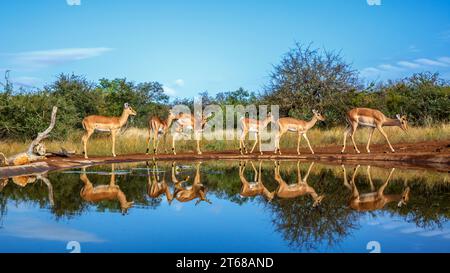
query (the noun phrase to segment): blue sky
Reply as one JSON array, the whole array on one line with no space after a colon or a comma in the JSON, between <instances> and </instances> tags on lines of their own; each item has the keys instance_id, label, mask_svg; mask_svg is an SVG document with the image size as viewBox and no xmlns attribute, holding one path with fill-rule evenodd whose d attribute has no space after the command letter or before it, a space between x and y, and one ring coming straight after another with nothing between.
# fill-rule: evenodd
<instances>
[{"instance_id":1,"label":"blue sky","mask_svg":"<svg viewBox=\"0 0 450 273\"><path fill-rule=\"evenodd\" d=\"M396 79L419 71L439 71L444 78L450 79L450 1L431 0L368 0L382 5L369 5L367 0L256 1L252 0L203 1L199 0L132 1L118 0L5 0L1 2L0 33L0 73L7 69L12 70L11 76L16 84L39 87L51 81L61 72L85 75L89 79L124 77L137 82L148 81L158 81L164 84L167 93L173 96L189 97L206 90L213 94L223 91L234 90L241 86L252 91L259 91L268 80L268 75L273 65L278 63L282 55L297 42L309 44L331 50L340 50L347 61L360 71L362 77L368 80Z\"/></svg>"}]
</instances>

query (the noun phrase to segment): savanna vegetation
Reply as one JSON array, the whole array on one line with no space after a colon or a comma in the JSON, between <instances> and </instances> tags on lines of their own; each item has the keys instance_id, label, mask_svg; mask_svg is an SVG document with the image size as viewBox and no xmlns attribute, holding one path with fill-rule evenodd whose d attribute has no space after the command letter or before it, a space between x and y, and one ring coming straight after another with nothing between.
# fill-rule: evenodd
<instances>
[{"instance_id":1,"label":"savanna vegetation","mask_svg":"<svg viewBox=\"0 0 450 273\"><path fill-rule=\"evenodd\" d=\"M270 74L268 83L260 92L250 91L243 88L232 91L220 92L213 96L205 92L199 93L204 105L217 104L223 108L227 105L280 105L280 116L289 116L302 119L309 119L313 108L317 109L325 115L326 121L318 124L311 138L314 145L335 144L339 142L345 125L344 113L354 107L369 107L378 109L392 117L396 114L407 114L410 124L416 127L426 127L426 130L418 129L406 139L401 136L393 136L392 142L425 140L448 139L450 128L447 124L450 118L450 84L436 73L419 73L406 78L394 81L363 83L358 72L338 53L314 48L298 44L285 54ZM129 121L127 127L141 128L133 131L139 141L135 137L119 138L118 152L145 152L144 136L148 118L154 115L165 117L170 107L176 104L186 104L193 109L193 99L171 99L165 94L161 83L154 81L136 83L125 78L115 79L101 79L96 82L88 81L84 76L69 74L61 74L56 77L55 81L37 89L16 88L10 80L7 72L0 88L0 150L7 155L13 153L47 126L53 104L59 106L57 125L52 133L47 145L56 146L64 145L79 151L82 128L81 121L85 116L92 114L111 116L121 115L124 103L128 102L137 111L137 115ZM90 141L90 147L95 147L93 153L108 153L110 145L103 134ZM237 148L237 142L206 142L206 149ZM294 141L295 137L282 139L282 146Z\"/></svg>"}]
</instances>

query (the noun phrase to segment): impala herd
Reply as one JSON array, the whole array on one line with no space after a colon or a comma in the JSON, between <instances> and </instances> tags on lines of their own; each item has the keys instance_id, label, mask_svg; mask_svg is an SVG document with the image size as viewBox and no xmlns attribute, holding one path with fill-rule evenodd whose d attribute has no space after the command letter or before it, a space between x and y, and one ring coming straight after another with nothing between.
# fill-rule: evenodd
<instances>
[{"instance_id":1,"label":"impala herd","mask_svg":"<svg viewBox=\"0 0 450 273\"><path fill-rule=\"evenodd\" d=\"M283 117L276 120L271 112L263 119L255 119L242 117L239 121L239 125L242 133L239 139L239 151L241 154L248 153L245 141L246 136L250 133L254 134L255 141L249 153L253 152L259 142L259 152L263 154L261 147L261 134L266 127L271 123L277 123L278 129L275 135L275 148L274 153L281 155L280 144L280 139L288 132L296 132L298 136L297 145L297 154L300 154L300 141L303 136L312 154L315 154L307 135L308 130L315 126L318 121L325 121L325 117L316 110L312 110L313 116L311 120L307 121L297 119L289 117ZM176 155L175 148L176 139L186 134L186 132L193 132L196 140L198 154L202 154L200 147L201 134L208 119L211 115L202 115L199 126L195 126L196 121L194 115L183 113L175 114L170 110L166 119L162 119L156 116L151 117L148 122L147 155L150 149L150 143L153 139L153 153L157 155L160 137L164 137L164 142L171 126L176 124L172 133L172 152ZM370 153L370 144L375 128L383 135L387 142L391 151L395 152L386 134L383 129L384 126L397 126L405 131L408 129L406 116L401 116L397 114L395 118L388 118L381 112L377 110L368 108L354 108L346 113L347 128L344 133L343 140L343 145L341 153L345 152L347 137L350 135L356 153L360 153L354 138L357 128L362 127L366 127L370 128L369 138L366 148L367 152ZM82 122L85 132L82 139L84 154L85 158L88 158L87 147L87 143L91 135L96 131L110 132L112 141L112 155L116 157L115 148L115 142L116 136L120 129L125 126L129 117L136 115L136 111L125 102L123 111L120 117L112 117L93 115L85 117Z\"/></svg>"}]
</instances>

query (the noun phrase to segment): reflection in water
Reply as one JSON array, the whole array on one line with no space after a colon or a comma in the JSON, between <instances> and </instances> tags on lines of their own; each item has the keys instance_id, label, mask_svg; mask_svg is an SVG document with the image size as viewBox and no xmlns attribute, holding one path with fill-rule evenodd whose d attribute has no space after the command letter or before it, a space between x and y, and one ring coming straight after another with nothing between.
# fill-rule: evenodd
<instances>
[{"instance_id":1,"label":"reflection in water","mask_svg":"<svg viewBox=\"0 0 450 273\"><path fill-rule=\"evenodd\" d=\"M450 214L450 185L447 174L441 173L364 167L366 174L357 165L352 173L346 174L353 166L332 166L296 161L275 162L275 168L272 161L258 161L224 162L217 161L201 163L186 163L181 168L174 162L148 162L128 164L120 164L121 172L115 170L115 165L84 168L80 171L46 173L0 180L0 223L7 228L6 208L12 204L34 203L46 209L58 219L62 217L70 218L83 216L90 206L96 208L96 213L102 213L107 210L114 213L118 211L125 213L134 203L126 200L133 200L136 205L120 223L127 228L134 221L144 221L132 212L146 208L159 209L162 218L182 220L171 215L177 209L165 210L164 207L174 201L179 202L211 203L210 198L216 205L203 212L207 213L223 205L221 219L228 219L229 225L242 225L237 214L241 211L248 215L249 208L266 221L267 235L275 230L280 237L280 243L296 251L335 249L352 238L355 233L368 227L365 217L400 219L405 223L413 223L414 227L438 232L439 228L446 227ZM185 207L183 213L192 217L191 211L202 208ZM260 223L251 227L260 231L264 225ZM120 188L116 183L116 178L121 173L121 178ZM240 234L234 234L237 242L243 241ZM237 204L242 207L231 206L226 207L227 202ZM111 177L89 173L106 173ZM217 234L228 232L218 229ZM260 196L264 198L251 198Z\"/></svg>"},{"instance_id":2,"label":"reflection in water","mask_svg":"<svg viewBox=\"0 0 450 273\"><path fill-rule=\"evenodd\" d=\"M297 162L297 183L293 184L287 184L283 179L280 173L280 161L275 162L275 179L279 184L277 192L278 197L287 199L291 198L295 198L300 196L309 195L313 198L314 202L312 206L315 207L320 204L325 195L318 195L314 188L308 185L307 180L310 174L311 170L314 165L314 161L310 163L307 173L303 180L302 178L300 168L300 161Z\"/></svg>"},{"instance_id":3,"label":"reflection in water","mask_svg":"<svg viewBox=\"0 0 450 273\"><path fill-rule=\"evenodd\" d=\"M54 206L54 200L53 187L50 181L47 177L47 172L37 174L24 176L17 176L11 177L11 179L15 185L16 185L22 188L26 187L28 185L36 183L38 181L42 181L47 187L48 195L48 199L50 206ZM0 191L1 193L6 186L7 186L9 179L10 178L2 178L0 181Z\"/></svg>"},{"instance_id":4,"label":"reflection in water","mask_svg":"<svg viewBox=\"0 0 450 273\"><path fill-rule=\"evenodd\" d=\"M126 196L123 192L118 185L115 184L115 172L114 163L111 166L111 176L109 185L99 185L94 187L88 178L86 172L86 168L82 168L82 172L80 178L84 184L84 186L80 192L80 196L85 200L89 202L100 202L106 200L117 200L119 201L122 213L125 214L134 202L128 202Z\"/></svg>"},{"instance_id":5,"label":"reflection in water","mask_svg":"<svg viewBox=\"0 0 450 273\"><path fill-rule=\"evenodd\" d=\"M176 164L175 161L172 165L172 180L175 186L174 196L178 201L183 202L188 202L198 198L200 199L196 201L195 205L198 205L202 201L212 204L210 200L206 198L207 189L201 182L200 168L201 162L196 163L196 171L193 184L191 185L186 185L189 179L189 176L184 180L179 181L176 176Z\"/></svg>"},{"instance_id":6,"label":"reflection in water","mask_svg":"<svg viewBox=\"0 0 450 273\"><path fill-rule=\"evenodd\" d=\"M405 188L402 194L384 194L385 190L392 178L395 168L392 168L385 182L381 185L376 192L373 183L370 171L371 167L367 165L367 176L370 184L371 192L369 193L360 194L358 190L355 182L355 178L360 167L359 164L355 169L350 184L348 183L346 171L344 164L342 166L344 178L344 185L351 190L352 194L349 204L350 207L358 211L371 211L378 210L383 208L389 203L393 202L397 202L399 207L406 205L409 199L410 188L405 185Z\"/></svg>"},{"instance_id":7,"label":"reflection in water","mask_svg":"<svg viewBox=\"0 0 450 273\"><path fill-rule=\"evenodd\" d=\"M147 192L150 198L157 198L163 194L165 194L168 202L170 206L173 199L173 195L171 194L170 189L166 181L164 173L163 172L161 176L157 163L158 162L153 162L153 167L152 171L150 171L149 164L147 161L147 175L148 177Z\"/></svg>"},{"instance_id":8,"label":"reflection in water","mask_svg":"<svg viewBox=\"0 0 450 273\"><path fill-rule=\"evenodd\" d=\"M270 192L264 185L262 181L262 175L261 171L262 167L262 162L260 159L259 164L258 172L256 169L252 161L250 163L254 172L253 181L249 182L246 178L244 174L247 162L240 161L239 166L239 177L242 183L242 187L240 193L241 196L246 197L253 197L259 195L263 196L270 202L275 197L275 192Z\"/></svg>"}]
</instances>

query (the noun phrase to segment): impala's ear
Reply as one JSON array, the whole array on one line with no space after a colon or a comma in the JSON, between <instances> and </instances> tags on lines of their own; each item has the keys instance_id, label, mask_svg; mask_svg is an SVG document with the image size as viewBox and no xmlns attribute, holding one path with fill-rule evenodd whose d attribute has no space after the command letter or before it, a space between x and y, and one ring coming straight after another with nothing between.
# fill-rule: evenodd
<instances>
[{"instance_id":1,"label":"impala's ear","mask_svg":"<svg viewBox=\"0 0 450 273\"><path fill-rule=\"evenodd\" d=\"M129 104L128 103L124 103L124 107L125 109L129 108Z\"/></svg>"},{"instance_id":2,"label":"impala's ear","mask_svg":"<svg viewBox=\"0 0 450 273\"><path fill-rule=\"evenodd\" d=\"M399 120L401 120L401 118L400 114L396 114L396 118Z\"/></svg>"},{"instance_id":3,"label":"impala's ear","mask_svg":"<svg viewBox=\"0 0 450 273\"><path fill-rule=\"evenodd\" d=\"M315 109L314 109L311 111L315 114L318 114L318 111Z\"/></svg>"}]
</instances>

